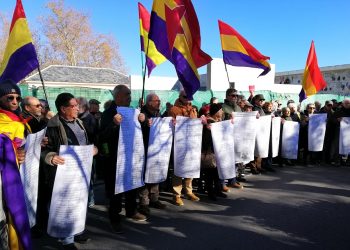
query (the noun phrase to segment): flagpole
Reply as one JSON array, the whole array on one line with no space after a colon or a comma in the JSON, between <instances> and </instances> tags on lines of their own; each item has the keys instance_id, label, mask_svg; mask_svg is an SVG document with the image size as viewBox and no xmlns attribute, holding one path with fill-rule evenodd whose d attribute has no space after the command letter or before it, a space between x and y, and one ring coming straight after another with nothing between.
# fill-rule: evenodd
<instances>
[{"instance_id":1,"label":"flagpole","mask_svg":"<svg viewBox=\"0 0 350 250\"><path fill-rule=\"evenodd\" d=\"M40 66L38 66L38 70L40 79L42 84L45 98L47 102L47 103L49 109L49 104L47 94L46 89L42 75L41 71Z\"/></svg>"},{"instance_id":2,"label":"flagpole","mask_svg":"<svg viewBox=\"0 0 350 250\"><path fill-rule=\"evenodd\" d=\"M226 63L224 63L225 67L225 71L226 71L227 78L229 85L230 88L230 83L229 76Z\"/></svg>"},{"instance_id":3,"label":"flagpole","mask_svg":"<svg viewBox=\"0 0 350 250\"><path fill-rule=\"evenodd\" d=\"M146 68L147 64L146 62L148 53L149 45L149 37L147 40L147 47L145 55L145 62L143 66L144 67L143 70L143 84L141 97L141 101L139 102L140 108L141 108L143 101L145 89L145 84Z\"/></svg>"}]
</instances>

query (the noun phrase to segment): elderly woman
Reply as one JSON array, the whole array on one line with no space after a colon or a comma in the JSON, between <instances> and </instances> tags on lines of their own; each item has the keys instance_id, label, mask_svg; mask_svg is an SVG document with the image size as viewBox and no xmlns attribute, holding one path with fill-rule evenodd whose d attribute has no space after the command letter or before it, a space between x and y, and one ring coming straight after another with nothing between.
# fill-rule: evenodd
<instances>
[{"instance_id":1,"label":"elderly woman","mask_svg":"<svg viewBox=\"0 0 350 250\"><path fill-rule=\"evenodd\" d=\"M204 125L203 130L201 157L201 164L202 172L206 190L207 190L208 196L211 200L216 200L217 196L225 198L228 196L226 194L222 193L220 180L219 179L215 156L214 151L213 144L210 127L210 123L220 122L223 115L223 112L221 104L214 104L216 103L210 105L209 111L209 115L207 118L207 125Z\"/></svg>"}]
</instances>

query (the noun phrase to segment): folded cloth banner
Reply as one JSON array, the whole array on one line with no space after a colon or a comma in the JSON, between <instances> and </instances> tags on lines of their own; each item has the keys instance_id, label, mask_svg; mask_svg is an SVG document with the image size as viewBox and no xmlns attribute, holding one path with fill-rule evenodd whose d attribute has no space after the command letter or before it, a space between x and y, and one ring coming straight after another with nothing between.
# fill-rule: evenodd
<instances>
[{"instance_id":1,"label":"folded cloth banner","mask_svg":"<svg viewBox=\"0 0 350 250\"><path fill-rule=\"evenodd\" d=\"M39 174L40 157L41 149L41 143L46 133L46 129L45 129L33 134L29 134L26 138L26 142L25 147L26 155L24 163L20 166L20 173L22 182L24 189L25 198L30 225L32 228L36 223L37 202L38 198Z\"/></svg>"},{"instance_id":2,"label":"folded cloth banner","mask_svg":"<svg viewBox=\"0 0 350 250\"><path fill-rule=\"evenodd\" d=\"M270 114L265 116L261 116L257 121L256 126L257 124L257 129L255 145L255 152L254 152L256 157L264 158L268 157L269 153L270 136L271 128L271 118Z\"/></svg>"},{"instance_id":3,"label":"folded cloth banner","mask_svg":"<svg viewBox=\"0 0 350 250\"><path fill-rule=\"evenodd\" d=\"M200 119L195 119L181 116L177 116L176 121L174 139L174 174L179 177L186 178L200 178L201 149L203 126Z\"/></svg>"},{"instance_id":4,"label":"folded cloth banner","mask_svg":"<svg viewBox=\"0 0 350 250\"><path fill-rule=\"evenodd\" d=\"M299 130L300 126L298 122L289 121L285 121L283 125L282 138L282 150L281 155L282 153L282 158L289 159L297 159L298 154L298 150Z\"/></svg>"},{"instance_id":5,"label":"folded cloth banner","mask_svg":"<svg viewBox=\"0 0 350 250\"><path fill-rule=\"evenodd\" d=\"M272 120L272 129L271 134L272 140L271 138L272 148L272 157L277 157L279 153L280 135L281 122L281 118L279 117L274 117Z\"/></svg>"},{"instance_id":6,"label":"folded cloth banner","mask_svg":"<svg viewBox=\"0 0 350 250\"><path fill-rule=\"evenodd\" d=\"M117 110L120 115L124 118L120 126L120 129L117 154L118 158L116 165L116 173L115 194L121 193L144 186L144 182L143 178L144 174L145 154L142 132L140 123L138 120L139 110L127 107L118 107Z\"/></svg>"},{"instance_id":7,"label":"folded cloth banner","mask_svg":"<svg viewBox=\"0 0 350 250\"><path fill-rule=\"evenodd\" d=\"M78 234L84 231L86 219L88 198L93 157L93 145L83 145L79 146L73 145L60 145L59 155L65 159L65 163L63 165L59 165L57 168L50 206L48 225L47 231L50 236L58 238L64 238Z\"/></svg>"},{"instance_id":8,"label":"folded cloth banner","mask_svg":"<svg viewBox=\"0 0 350 250\"><path fill-rule=\"evenodd\" d=\"M219 178L222 180L231 179L236 177L235 164L235 156L234 129L234 125L231 120L227 120L221 122L211 123L211 131L214 149L217 166L218 170Z\"/></svg>"},{"instance_id":9,"label":"folded cloth banner","mask_svg":"<svg viewBox=\"0 0 350 250\"><path fill-rule=\"evenodd\" d=\"M322 151L323 149L324 142L326 130L326 126L327 114L325 113L323 114L311 114L309 117L308 138L308 149L309 151L318 152Z\"/></svg>"},{"instance_id":10,"label":"folded cloth banner","mask_svg":"<svg viewBox=\"0 0 350 250\"><path fill-rule=\"evenodd\" d=\"M235 157L236 163L243 163L245 164L253 160L254 160L254 154L256 134L256 120L257 110L252 112L234 112L234 137L236 142L245 142L243 143L236 143L235 148Z\"/></svg>"},{"instance_id":11,"label":"folded cloth banner","mask_svg":"<svg viewBox=\"0 0 350 250\"><path fill-rule=\"evenodd\" d=\"M341 122L340 123L340 128L339 147L339 154L344 155L349 155L350 153L350 117L343 117Z\"/></svg>"},{"instance_id":12,"label":"folded cloth banner","mask_svg":"<svg viewBox=\"0 0 350 250\"><path fill-rule=\"evenodd\" d=\"M146 166L145 175L145 183L159 183L165 181L167 177L172 145L173 137L173 126L172 117L168 117L162 118L156 117L158 118L152 118L152 125L150 129L150 133L148 146Z\"/></svg>"}]
</instances>

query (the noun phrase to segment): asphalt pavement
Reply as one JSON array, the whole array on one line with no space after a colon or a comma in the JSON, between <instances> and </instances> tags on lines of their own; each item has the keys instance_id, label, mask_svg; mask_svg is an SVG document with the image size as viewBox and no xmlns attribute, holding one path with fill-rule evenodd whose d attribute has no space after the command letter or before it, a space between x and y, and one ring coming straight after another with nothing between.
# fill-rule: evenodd
<instances>
[{"instance_id":1,"label":"asphalt pavement","mask_svg":"<svg viewBox=\"0 0 350 250\"><path fill-rule=\"evenodd\" d=\"M242 249L246 250L266 249L270 250L277 249L328 249L333 250L350 249L350 167L311 166L307 167L297 166L276 168L277 172L260 175L250 175L246 177L247 181L242 190L232 189L228 194L228 198L219 198L215 202L208 199L205 194L200 194L201 201L195 202L184 199L185 205L181 207L173 206L171 193L161 192L161 201L168 205L165 210L151 209L151 216L147 222L135 222L123 217L124 234L115 234L111 231L107 213L107 201L104 195L104 188L102 183L95 185L96 205L88 210L86 232L92 240L86 244L76 244L79 249L101 250L118 249L128 249L137 250L146 249L159 250L172 249L176 250L183 249ZM60 242L47 236L34 240L34 249L60 249Z\"/></svg>"}]
</instances>

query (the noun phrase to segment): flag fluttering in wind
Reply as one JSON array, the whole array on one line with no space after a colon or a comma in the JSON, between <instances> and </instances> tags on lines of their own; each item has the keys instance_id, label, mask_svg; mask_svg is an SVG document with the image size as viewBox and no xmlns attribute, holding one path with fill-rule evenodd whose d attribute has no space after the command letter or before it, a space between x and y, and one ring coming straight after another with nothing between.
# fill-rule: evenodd
<instances>
[{"instance_id":1,"label":"flag fluttering in wind","mask_svg":"<svg viewBox=\"0 0 350 250\"><path fill-rule=\"evenodd\" d=\"M149 38L154 41L155 44L158 51L164 55L175 67L178 77L182 84L189 100L193 100L193 94L200 88L200 81L198 72L198 68L209 63L212 59L211 57L201 50L201 45L200 28L196 13L190 0L154 0L152 10L150 31Z\"/></svg>"},{"instance_id":2,"label":"flag fluttering in wind","mask_svg":"<svg viewBox=\"0 0 350 250\"><path fill-rule=\"evenodd\" d=\"M32 37L30 32L21 0L17 0L16 6L14 12L9 34L8 42L4 53L3 60L0 67L0 80L10 79L17 83L26 77L30 73L39 66L36 52L33 43Z\"/></svg>"},{"instance_id":3,"label":"flag fluttering in wind","mask_svg":"<svg viewBox=\"0 0 350 250\"><path fill-rule=\"evenodd\" d=\"M228 64L233 66L237 66L259 68L264 71L258 76L266 75L271 69L269 62L268 64L269 57L263 55L257 50L243 37L233 28L227 24L219 20L219 26L221 42L223 54L223 59L225 64Z\"/></svg>"},{"instance_id":4,"label":"flag fluttering in wind","mask_svg":"<svg viewBox=\"0 0 350 250\"><path fill-rule=\"evenodd\" d=\"M153 41L148 38L150 26L150 19L151 17L149 13L145 7L140 3L138 3L139 14L140 28L140 32L141 50L146 53L146 63L148 71L148 75L149 77L151 73L154 68L160 64L167 60L162 54L158 52L155 45Z\"/></svg>"},{"instance_id":5,"label":"flag fluttering in wind","mask_svg":"<svg viewBox=\"0 0 350 250\"><path fill-rule=\"evenodd\" d=\"M303 76L302 85L302 89L299 95L299 102L301 102L308 97L315 94L326 87L327 85L326 81L325 81L319 68L315 49L314 42L315 41L312 41L307 60Z\"/></svg>"}]
</instances>

